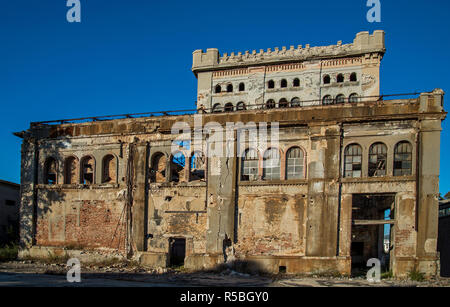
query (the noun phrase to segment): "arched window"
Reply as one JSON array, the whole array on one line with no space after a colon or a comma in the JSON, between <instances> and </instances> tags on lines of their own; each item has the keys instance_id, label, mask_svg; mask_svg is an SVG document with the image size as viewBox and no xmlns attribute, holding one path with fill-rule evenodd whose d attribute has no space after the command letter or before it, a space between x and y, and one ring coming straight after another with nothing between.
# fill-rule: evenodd
<instances>
[{"instance_id":1,"label":"arched window","mask_svg":"<svg viewBox=\"0 0 450 307\"><path fill-rule=\"evenodd\" d=\"M284 98L282 98L281 100L280 98L279 104L279 108L285 108L289 106L289 105L288 101Z\"/></svg>"},{"instance_id":2,"label":"arched window","mask_svg":"<svg viewBox=\"0 0 450 307\"><path fill-rule=\"evenodd\" d=\"M333 104L333 98L329 95L327 95L323 97L322 102L323 105L328 105Z\"/></svg>"},{"instance_id":3,"label":"arched window","mask_svg":"<svg viewBox=\"0 0 450 307\"><path fill-rule=\"evenodd\" d=\"M94 183L94 178L95 162L93 157L89 156L86 156L81 159L81 174L80 183L82 184L89 185Z\"/></svg>"},{"instance_id":4,"label":"arched window","mask_svg":"<svg viewBox=\"0 0 450 307\"><path fill-rule=\"evenodd\" d=\"M269 89L273 89L275 86L275 84L273 80L269 80L268 83L268 87Z\"/></svg>"},{"instance_id":5,"label":"arched window","mask_svg":"<svg viewBox=\"0 0 450 307\"><path fill-rule=\"evenodd\" d=\"M354 71L353 73L351 73L350 77L350 81L354 82L357 81L357 75Z\"/></svg>"},{"instance_id":6,"label":"arched window","mask_svg":"<svg viewBox=\"0 0 450 307\"><path fill-rule=\"evenodd\" d=\"M114 155L108 154L103 158L102 165L102 183L112 183L117 182L117 163L116 159Z\"/></svg>"},{"instance_id":7,"label":"arched window","mask_svg":"<svg viewBox=\"0 0 450 307\"><path fill-rule=\"evenodd\" d=\"M296 77L293 81L293 87L299 87L300 85L300 80L297 78Z\"/></svg>"},{"instance_id":8,"label":"arched window","mask_svg":"<svg viewBox=\"0 0 450 307\"><path fill-rule=\"evenodd\" d=\"M403 141L398 143L395 147L394 154L394 176L398 176L411 175L412 173L412 147L410 143L406 141Z\"/></svg>"},{"instance_id":9,"label":"arched window","mask_svg":"<svg viewBox=\"0 0 450 307\"><path fill-rule=\"evenodd\" d=\"M221 86L220 85L216 85L215 89L215 93L221 93Z\"/></svg>"},{"instance_id":10,"label":"arched window","mask_svg":"<svg viewBox=\"0 0 450 307\"><path fill-rule=\"evenodd\" d=\"M234 107L232 103L230 102L231 103L226 103L224 107L224 111L227 112L232 112L234 111Z\"/></svg>"},{"instance_id":11,"label":"arched window","mask_svg":"<svg viewBox=\"0 0 450 307\"><path fill-rule=\"evenodd\" d=\"M348 145L345 149L344 156L344 177L350 177L354 178L361 177L362 173L361 174L362 166L362 150L360 145L356 144L350 144L352 145Z\"/></svg>"},{"instance_id":12,"label":"arched window","mask_svg":"<svg viewBox=\"0 0 450 307\"><path fill-rule=\"evenodd\" d=\"M323 78L323 83L326 84L330 84L331 80L330 76L329 75L325 75Z\"/></svg>"},{"instance_id":13,"label":"arched window","mask_svg":"<svg viewBox=\"0 0 450 307\"><path fill-rule=\"evenodd\" d=\"M220 103L216 103L218 104L214 104L212 111L214 113L218 113L222 112L222 108Z\"/></svg>"},{"instance_id":14,"label":"arched window","mask_svg":"<svg viewBox=\"0 0 450 307\"><path fill-rule=\"evenodd\" d=\"M282 79L280 83L280 87L282 88L286 88L287 86L287 80L286 79Z\"/></svg>"},{"instance_id":15,"label":"arched window","mask_svg":"<svg viewBox=\"0 0 450 307\"><path fill-rule=\"evenodd\" d=\"M342 94L338 94L340 95L336 96L336 103L341 104L345 102L345 96Z\"/></svg>"},{"instance_id":16,"label":"arched window","mask_svg":"<svg viewBox=\"0 0 450 307\"><path fill-rule=\"evenodd\" d=\"M294 97L291 101L291 106L293 107L297 107L301 106L301 102L299 98L298 97Z\"/></svg>"},{"instance_id":17,"label":"arched window","mask_svg":"<svg viewBox=\"0 0 450 307\"><path fill-rule=\"evenodd\" d=\"M300 179L304 178L304 154L302 150L298 147L292 147L287 151L286 158L286 179Z\"/></svg>"},{"instance_id":18,"label":"arched window","mask_svg":"<svg viewBox=\"0 0 450 307\"><path fill-rule=\"evenodd\" d=\"M77 180L79 172L78 165L78 159L73 156L72 156L65 158L64 175L64 183L67 184L73 184L77 183Z\"/></svg>"},{"instance_id":19,"label":"arched window","mask_svg":"<svg viewBox=\"0 0 450 307\"><path fill-rule=\"evenodd\" d=\"M246 107L244 102L238 102L236 106L236 109L237 111L246 110Z\"/></svg>"},{"instance_id":20,"label":"arched window","mask_svg":"<svg viewBox=\"0 0 450 307\"><path fill-rule=\"evenodd\" d=\"M274 148L269 148L269 149L265 151L263 159L263 180L279 180L280 178L280 157L278 149Z\"/></svg>"},{"instance_id":21,"label":"arched window","mask_svg":"<svg viewBox=\"0 0 450 307\"><path fill-rule=\"evenodd\" d=\"M241 173L241 180L244 181L256 181L258 178L258 156L256 151L252 149L247 149L244 153L243 158L242 156Z\"/></svg>"},{"instance_id":22,"label":"arched window","mask_svg":"<svg viewBox=\"0 0 450 307\"><path fill-rule=\"evenodd\" d=\"M162 153L157 153L153 155L151 166L150 174L150 178L151 182L156 182L158 183L167 181L166 180L166 174L167 160L166 156Z\"/></svg>"},{"instance_id":23,"label":"arched window","mask_svg":"<svg viewBox=\"0 0 450 307\"><path fill-rule=\"evenodd\" d=\"M239 86L239 91L245 91L245 84L244 83L240 83Z\"/></svg>"},{"instance_id":24,"label":"arched window","mask_svg":"<svg viewBox=\"0 0 450 307\"><path fill-rule=\"evenodd\" d=\"M203 180L205 177L205 171L206 159L202 152L198 151L197 151L193 153L192 154L190 158L190 180Z\"/></svg>"},{"instance_id":25,"label":"arched window","mask_svg":"<svg viewBox=\"0 0 450 307\"><path fill-rule=\"evenodd\" d=\"M341 83L344 82L344 78L343 74L338 74L337 77L337 83Z\"/></svg>"},{"instance_id":26,"label":"arched window","mask_svg":"<svg viewBox=\"0 0 450 307\"><path fill-rule=\"evenodd\" d=\"M171 173L170 181L179 182L183 180L184 178L184 172L186 164L185 161L186 163L185 157L183 153L179 151L178 151L171 155L170 171L171 170L170 175Z\"/></svg>"},{"instance_id":27,"label":"arched window","mask_svg":"<svg viewBox=\"0 0 450 307\"><path fill-rule=\"evenodd\" d=\"M352 93L349 97L349 101L350 103L354 103L358 102L358 94L354 93Z\"/></svg>"},{"instance_id":28,"label":"arched window","mask_svg":"<svg viewBox=\"0 0 450 307\"><path fill-rule=\"evenodd\" d=\"M269 99L266 103L266 108L268 109L275 108L276 104L274 100L273 99Z\"/></svg>"},{"instance_id":29,"label":"arched window","mask_svg":"<svg viewBox=\"0 0 450 307\"><path fill-rule=\"evenodd\" d=\"M387 148L385 144L381 143L375 143L373 144L372 144L369 150L369 166L368 173L369 177L384 176L386 175L386 166L387 152Z\"/></svg>"},{"instance_id":30,"label":"arched window","mask_svg":"<svg viewBox=\"0 0 450 307\"><path fill-rule=\"evenodd\" d=\"M233 85L232 84L228 84L227 87L227 92L233 92Z\"/></svg>"},{"instance_id":31,"label":"arched window","mask_svg":"<svg viewBox=\"0 0 450 307\"><path fill-rule=\"evenodd\" d=\"M55 159L51 157L47 158L44 164L44 184L46 184L53 185L57 183L57 163Z\"/></svg>"}]
</instances>

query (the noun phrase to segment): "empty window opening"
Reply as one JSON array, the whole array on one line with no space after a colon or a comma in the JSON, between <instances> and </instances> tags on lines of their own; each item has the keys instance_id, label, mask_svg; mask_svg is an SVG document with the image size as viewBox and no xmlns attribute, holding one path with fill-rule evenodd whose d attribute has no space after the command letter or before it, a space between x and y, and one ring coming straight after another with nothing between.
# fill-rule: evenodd
<instances>
[{"instance_id":1,"label":"empty window opening","mask_svg":"<svg viewBox=\"0 0 450 307\"><path fill-rule=\"evenodd\" d=\"M227 87L227 92L233 92L233 85L232 84L228 84Z\"/></svg>"},{"instance_id":2,"label":"empty window opening","mask_svg":"<svg viewBox=\"0 0 450 307\"><path fill-rule=\"evenodd\" d=\"M65 176L64 183L67 184L74 184L77 182L77 178L79 173L78 166L78 162L77 158L71 156L65 159L65 167L64 178Z\"/></svg>"},{"instance_id":3,"label":"empty window opening","mask_svg":"<svg viewBox=\"0 0 450 307\"><path fill-rule=\"evenodd\" d=\"M275 86L275 84L273 80L269 80L268 83L268 87L269 89L273 89Z\"/></svg>"},{"instance_id":4,"label":"empty window opening","mask_svg":"<svg viewBox=\"0 0 450 307\"><path fill-rule=\"evenodd\" d=\"M215 89L215 93L221 93L221 86L220 85L216 85Z\"/></svg>"},{"instance_id":5,"label":"empty window opening","mask_svg":"<svg viewBox=\"0 0 450 307\"><path fill-rule=\"evenodd\" d=\"M296 77L293 81L293 87L299 87L300 85L300 80L297 78Z\"/></svg>"},{"instance_id":6,"label":"empty window opening","mask_svg":"<svg viewBox=\"0 0 450 307\"><path fill-rule=\"evenodd\" d=\"M350 81L354 82L357 81L357 74L355 73L351 73L350 77Z\"/></svg>"},{"instance_id":7,"label":"empty window opening","mask_svg":"<svg viewBox=\"0 0 450 307\"><path fill-rule=\"evenodd\" d=\"M264 153L263 162L263 180L279 180L280 178L280 155L278 149L274 148L270 148Z\"/></svg>"},{"instance_id":8,"label":"empty window opening","mask_svg":"<svg viewBox=\"0 0 450 307\"><path fill-rule=\"evenodd\" d=\"M56 184L57 180L57 164L55 159L53 158L47 158L44 165L44 183L47 184L52 185Z\"/></svg>"},{"instance_id":9,"label":"empty window opening","mask_svg":"<svg viewBox=\"0 0 450 307\"><path fill-rule=\"evenodd\" d=\"M157 153L153 156L150 173L150 178L151 182L161 183L166 181L166 174L167 160L166 156L162 153Z\"/></svg>"},{"instance_id":10,"label":"empty window opening","mask_svg":"<svg viewBox=\"0 0 450 307\"><path fill-rule=\"evenodd\" d=\"M374 143L376 144L372 144L369 150L369 168L368 173L369 177L384 176L386 175L386 166L387 152L387 148L385 144L381 143Z\"/></svg>"},{"instance_id":11,"label":"empty window opening","mask_svg":"<svg viewBox=\"0 0 450 307\"><path fill-rule=\"evenodd\" d=\"M336 98L336 103L341 104L345 102L345 96L343 94L339 94Z\"/></svg>"},{"instance_id":12,"label":"empty window opening","mask_svg":"<svg viewBox=\"0 0 450 307\"><path fill-rule=\"evenodd\" d=\"M281 100L280 98L279 104L279 108L285 108L289 106L289 105L288 101L284 98L282 98Z\"/></svg>"},{"instance_id":13,"label":"empty window opening","mask_svg":"<svg viewBox=\"0 0 450 307\"><path fill-rule=\"evenodd\" d=\"M180 266L184 265L185 258L186 254L186 239L184 238L170 238L169 241L169 260L170 266Z\"/></svg>"},{"instance_id":14,"label":"empty window opening","mask_svg":"<svg viewBox=\"0 0 450 307\"><path fill-rule=\"evenodd\" d=\"M183 153L179 151L177 151L172 155L170 164L171 174L170 181L177 182L183 181L184 177L185 165L185 157Z\"/></svg>"},{"instance_id":15,"label":"empty window opening","mask_svg":"<svg viewBox=\"0 0 450 307\"><path fill-rule=\"evenodd\" d=\"M323 97L322 102L323 105L329 105L333 104L333 98L329 95L327 95Z\"/></svg>"},{"instance_id":16,"label":"empty window opening","mask_svg":"<svg viewBox=\"0 0 450 307\"><path fill-rule=\"evenodd\" d=\"M286 179L300 179L304 178L304 154L302 150L298 147L294 147L289 149L286 155Z\"/></svg>"},{"instance_id":17,"label":"empty window opening","mask_svg":"<svg viewBox=\"0 0 450 307\"><path fill-rule=\"evenodd\" d=\"M301 106L301 101L298 97L294 97L291 101L291 106L293 107L297 107Z\"/></svg>"},{"instance_id":18,"label":"empty window opening","mask_svg":"<svg viewBox=\"0 0 450 307\"><path fill-rule=\"evenodd\" d=\"M276 104L274 100L273 99L269 99L266 103L266 108L268 109L275 108L276 106Z\"/></svg>"},{"instance_id":19,"label":"empty window opening","mask_svg":"<svg viewBox=\"0 0 450 307\"><path fill-rule=\"evenodd\" d=\"M190 159L190 180L204 180L205 178L205 171L206 159L202 152L197 151L192 154L192 155Z\"/></svg>"},{"instance_id":20,"label":"empty window opening","mask_svg":"<svg viewBox=\"0 0 450 307\"><path fill-rule=\"evenodd\" d=\"M89 185L94 183L94 159L90 156L85 156L81 161L82 172L81 174L80 183Z\"/></svg>"},{"instance_id":21,"label":"empty window opening","mask_svg":"<svg viewBox=\"0 0 450 307\"><path fill-rule=\"evenodd\" d=\"M236 106L236 109L237 111L246 110L246 107L244 102L238 102Z\"/></svg>"},{"instance_id":22,"label":"empty window opening","mask_svg":"<svg viewBox=\"0 0 450 307\"><path fill-rule=\"evenodd\" d=\"M344 155L344 177L348 177L353 178L361 177L362 155L362 150L360 145L356 144L351 144L346 147Z\"/></svg>"},{"instance_id":23,"label":"empty window opening","mask_svg":"<svg viewBox=\"0 0 450 307\"><path fill-rule=\"evenodd\" d=\"M282 273L286 273L286 266L279 266L279 273L284 274Z\"/></svg>"},{"instance_id":24,"label":"empty window opening","mask_svg":"<svg viewBox=\"0 0 450 307\"><path fill-rule=\"evenodd\" d=\"M323 78L323 83L326 84L330 84L331 80L330 76L329 75L325 75Z\"/></svg>"},{"instance_id":25,"label":"empty window opening","mask_svg":"<svg viewBox=\"0 0 450 307\"><path fill-rule=\"evenodd\" d=\"M349 97L349 101L350 103L354 103L358 102L358 94L354 93L352 93Z\"/></svg>"},{"instance_id":26,"label":"empty window opening","mask_svg":"<svg viewBox=\"0 0 450 307\"><path fill-rule=\"evenodd\" d=\"M244 83L240 83L239 85L239 89L240 93L241 91L245 91L245 84Z\"/></svg>"},{"instance_id":27,"label":"empty window opening","mask_svg":"<svg viewBox=\"0 0 450 307\"><path fill-rule=\"evenodd\" d=\"M395 222L394 216L395 206L395 195L385 194L354 194L352 197L352 218L351 249L352 275L367 274L367 261L372 258L378 258L381 262L381 267L383 272L388 271L390 266L390 253L392 250L392 227Z\"/></svg>"},{"instance_id":28,"label":"empty window opening","mask_svg":"<svg viewBox=\"0 0 450 307\"><path fill-rule=\"evenodd\" d=\"M286 79L282 79L280 83L280 87L282 88L286 88L287 86L287 80Z\"/></svg>"},{"instance_id":29,"label":"empty window opening","mask_svg":"<svg viewBox=\"0 0 450 307\"><path fill-rule=\"evenodd\" d=\"M406 141L403 141L398 143L395 147L394 156L394 176L403 176L412 174L412 147L410 143Z\"/></svg>"},{"instance_id":30,"label":"empty window opening","mask_svg":"<svg viewBox=\"0 0 450 307\"><path fill-rule=\"evenodd\" d=\"M258 156L256 151L252 149L247 149L244 154L242 158L242 162L241 179L243 181L254 181L258 179Z\"/></svg>"},{"instance_id":31,"label":"empty window opening","mask_svg":"<svg viewBox=\"0 0 450 307\"><path fill-rule=\"evenodd\" d=\"M222 112L222 108L220 104L221 103L218 103L214 105L212 111L214 113L218 113Z\"/></svg>"},{"instance_id":32,"label":"empty window opening","mask_svg":"<svg viewBox=\"0 0 450 307\"><path fill-rule=\"evenodd\" d=\"M232 112L234 111L234 107L232 103L226 103L224 107L224 111L227 112Z\"/></svg>"},{"instance_id":33,"label":"empty window opening","mask_svg":"<svg viewBox=\"0 0 450 307\"><path fill-rule=\"evenodd\" d=\"M110 155L106 155L103 159L102 168L102 182L105 183L111 183L116 182L117 178L117 166L116 159L113 155L109 154Z\"/></svg>"},{"instance_id":34,"label":"empty window opening","mask_svg":"<svg viewBox=\"0 0 450 307\"><path fill-rule=\"evenodd\" d=\"M337 83L341 83L344 82L344 75L342 74L338 74L337 77Z\"/></svg>"}]
</instances>

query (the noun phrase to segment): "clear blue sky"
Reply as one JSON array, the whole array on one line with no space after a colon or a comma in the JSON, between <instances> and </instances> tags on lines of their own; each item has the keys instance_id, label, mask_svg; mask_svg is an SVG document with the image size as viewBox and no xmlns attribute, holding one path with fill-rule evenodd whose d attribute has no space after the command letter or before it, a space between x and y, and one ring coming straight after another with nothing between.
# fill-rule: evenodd
<instances>
[{"instance_id":1,"label":"clear blue sky","mask_svg":"<svg viewBox=\"0 0 450 307\"><path fill-rule=\"evenodd\" d=\"M428 91L438 87L450 92L449 56L450 44L450 0L423 1L415 0L381 0L381 23L368 23L366 19L366 0L286 1L197 1L81 0L82 23L67 23L66 18L66 0L0 0L0 101L1 105L0 136L2 143L0 154L0 179L20 182L20 140L11 133L27 129L30 122L65 118L192 108L196 97L196 79L190 70L194 49L219 48L221 53L263 49L302 44L321 45L334 44L339 40L350 44L358 31L385 30L387 51L382 63L382 94ZM450 152L450 117L443 125L441 152L441 174L440 191L444 194L450 190L450 161L446 153ZM449 110L448 98L444 106Z\"/></svg>"}]
</instances>

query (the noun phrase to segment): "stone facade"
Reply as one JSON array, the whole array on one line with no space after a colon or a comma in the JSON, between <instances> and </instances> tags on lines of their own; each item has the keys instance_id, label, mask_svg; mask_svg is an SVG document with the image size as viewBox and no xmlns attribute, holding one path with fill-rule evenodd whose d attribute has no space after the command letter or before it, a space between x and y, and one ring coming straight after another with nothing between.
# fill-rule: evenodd
<instances>
[{"instance_id":1,"label":"stone facade","mask_svg":"<svg viewBox=\"0 0 450 307\"><path fill-rule=\"evenodd\" d=\"M44 249L81 249L138 258L144 265L163 266L179 264L180 257L185 267L196 270L212 268L218 264L240 262L252 269L270 272L304 273L337 272L348 274L371 258L381 258L397 277L416 269L430 275L438 273L437 241L439 156L441 123L446 114L443 110L443 91L439 89L410 98L386 100L379 96L379 65L384 52L384 32L376 31L372 34L360 32L352 44L325 47L287 48L219 57L217 49L193 52L193 70L198 80L198 110L192 114L145 117L99 118L81 122L68 120L58 123L32 123L30 129L16 134L22 138L22 175L21 236L22 254L38 254ZM391 250L387 255L382 253L385 228L389 228ZM267 131L268 143L256 143L251 124L257 127L258 137ZM212 130L217 127L232 127L222 134ZM245 102L245 109L236 109L239 101ZM232 102L232 109L223 110L227 102ZM225 155L210 154L221 148ZM270 80L274 81L274 89L266 88ZM323 84L325 75L330 76L330 83ZM335 99L340 94L344 94L344 100ZM358 99L348 99L353 92ZM279 104L283 97L289 104ZM214 105L220 103L221 108L213 110ZM272 98L276 105L266 104ZM218 84L222 91L215 93ZM329 94L332 100L323 100ZM234 88L226 92L229 84ZM281 87L284 78L287 86ZM344 80L337 80L340 73Z\"/></svg>"}]
</instances>

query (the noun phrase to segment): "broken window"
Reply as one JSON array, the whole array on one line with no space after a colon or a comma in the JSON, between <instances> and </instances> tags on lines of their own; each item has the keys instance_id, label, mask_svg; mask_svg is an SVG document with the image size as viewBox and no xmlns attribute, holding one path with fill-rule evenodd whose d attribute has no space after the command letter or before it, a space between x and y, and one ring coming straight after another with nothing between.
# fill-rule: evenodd
<instances>
[{"instance_id":1,"label":"broken window","mask_svg":"<svg viewBox=\"0 0 450 307\"><path fill-rule=\"evenodd\" d=\"M275 86L275 84L273 80L269 80L268 83L268 87L269 89L273 89Z\"/></svg>"},{"instance_id":2,"label":"broken window","mask_svg":"<svg viewBox=\"0 0 450 307\"><path fill-rule=\"evenodd\" d=\"M263 180L279 180L280 178L280 155L278 149L274 148L270 148L264 153L263 162Z\"/></svg>"},{"instance_id":3,"label":"broken window","mask_svg":"<svg viewBox=\"0 0 450 307\"><path fill-rule=\"evenodd\" d=\"M346 147L344 157L345 160L344 165L344 177L350 177L354 178L361 177L362 163L362 150L360 145L356 144L351 144Z\"/></svg>"},{"instance_id":4,"label":"broken window","mask_svg":"<svg viewBox=\"0 0 450 307\"><path fill-rule=\"evenodd\" d=\"M301 102L299 98L298 97L294 97L291 101L291 106L293 107L297 107L301 106Z\"/></svg>"},{"instance_id":5,"label":"broken window","mask_svg":"<svg viewBox=\"0 0 450 307\"><path fill-rule=\"evenodd\" d=\"M51 157L45 161L44 168L44 184L54 185L57 181L57 164L55 159Z\"/></svg>"},{"instance_id":6,"label":"broken window","mask_svg":"<svg viewBox=\"0 0 450 307\"><path fill-rule=\"evenodd\" d=\"M341 83L344 82L344 78L343 74L338 74L337 77L337 83Z\"/></svg>"},{"instance_id":7,"label":"broken window","mask_svg":"<svg viewBox=\"0 0 450 307\"><path fill-rule=\"evenodd\" d=\"M221 103L218 103L214 105L212 111L214 113L218 113L222 112L222 108L220 104Z\"/></svg>"},{"instance_id":8,"label":"broken window","mask_svg":"<svg viewBox=\"0 0 450 307\"><path fill-rule=\"evenodd\" d=\"M177 182L179 182L183 180L185 176L184 177L184 172L186 163L184 154L182 152L178 151L171 156L170 165L170 172L171 176L170 177L170 181Z\"/></svg>"},{"instance_id":9,"label":"broken window","mask_svg":"<svg viewBox=\"0 0 450 307\"><path fill-rule=\"evenodd\" d=\"M153 182L159 183L167 181L166 180L166 173L167 161L166 156L162 153L157 153L153 155L150 174L150 181Z\"/></svg>"},{"instance_id":10,"label":"broken window","mask_svg":"<svg viewBox=\"0 0 450 307\"><path fill-rule=\"evenodd\" d=\"M394 176L398 176L411 175L412 173L412 147L410 143L406 141L403 141L398 143L395 147L394 156Z\"/></svg>"},{"instance_id":11,"label":"broken window","mask_svg":"<svg viewBox=\"0 0 450 307\"><path fill-rule=\"evenodd\" d=\"M333 104L333 98L329 95L327 95L323 97L322 102L323 105L328 105Z\"/></svg>"},{"instance_id":12,"label":"broken window","mask_svg":"<svg viewBox=\"0 0 450 307\"><path fill-rule=\"evenodd\" d=\"M232 103L230 102L231 103L226 103L224 107L224 111L227 112L232 112L234 111L234 107Z\"/></svg>"},{"instance_id":13,"label":"broken window","mask_svg":"<svg viewBox=\"0 0 450 307\"><path fill-rule=\"evenodd\" d=\"M296 77L293 81L293 87L299 87L300 85L300 80L297 78Z\"/></svg>"},{"instance_id":14,"label":"broken window","mask_svg":"<svg viewBox=\"0 0 450 307\"><path fill-rule=\"evenodd\" d=\"M287 151L286 158L286 179L300 179L304 178L304 154L302 150L298 147L292 147Z\"/></svg>"},{"instance_id":15,"label":"broken window","mask_svg":"<svg viewBox=\"0 0 450 307\"><path fill-rule=\"evenodd\" d=\"M75 157L71 156L65 159L64 182L64 184L74 184L77 182L77 178L79 173L78 166L78 159Z\"/></svg>"},{"instance_id":16,"label":"broken window","mask_svg":"<svg viewBox=\"0 0 450 307\"><path fill-rule=\"evenodd\" d=\"M282 88L286 88L287 86L287 80L286 79L282 79L280 83L280 87Z\"/></svg>"},{"instance_id":17,"label":"broken window","mask_svg":"<svg viewBox=\"0 0 450 307\"><path fill-rule=\"evenodd\" d=\"M358 102L358 94L354 93L352 93L349 97L349 102L352 103Z\"/></svg>"},{"instance_id":18,"label":"broken window","mask_svg":"<svg viewBox=\"0 0 450 307\"><path fill-rule=\"evenodd\" d=\"M336 98L336 103L341 104L345 102L345 96L343 94L339 94Z\"/></svg>"},{"instance_id":19,"label":"broken window","mask_svg":"<svg viewBox=\"0 0 450 307\"><path fill-rule=\"evenodd\" d=\"M368 173L369 177L384 176L386 175L386 166L387 152L387 148L385 144L381 143L374 143L376 144L372 144L369 150L369 168Z\"/></svg>"},{"instance_id":20,"label":"broken window","mask_svg":"<svg viewBox=\"0 0 450 307\"><path fill-rule=\"evenodd\" d=\"M220 85L216 85L215 89L215 93L220 93L221 91L221 86Z\"/></svg>"},{"instance_id":21,"label":"broken window","mask_svg":"<svg viewBox=\"0 0 450 307\"><path fill-rule=\"evenodd\" d=\"M246 107L244 102L238 102L236 108L237 111L244 110L246 110Z\"/></svg>"},{"instance_id":22,"label":"broken window","mask_svg":"<svg viewBox=\"0 0 450 307\"><path fill-rule=\"evenodd\" d=\"M242 162L241 179L243 181L254 181L258 179L258 156L256 151L252 149L247 149L244 154L242 158Z\"/></svg>"},{"instance_id":23,"label":"broken window","mask_svg":"<svg viewBox=\"0 0 450 307\"><path fill-rule=\"evenodd\" d=\"M245 84L244 83L240 83L239 86L239 91L245 91Z\"/></svg>"},{"instance_id":24,"label":"broken window","mask_svg":"<svg viewBox=\"0 0 450 307\"><path fill-rule=\"evenodd\" d=\"M117 181L117 166L116 159L113 155L109 154L110 155L106 155L103 159L102 168L102 182L105 183L113 183Z\"/></svg>"},{"instance_id":25,"label":"broken window","mask_svg":"<svg viewBox=\"0 0 450 307\"><path fill-rule=\"evenodd\" d=\"M269 99L266 103L266 108L268 109L275 108L276 104L274 100L273 99Z\"/></svg>"},{"instance_id":26,"label":"broken window","mask_svg":"<svg viewBox=\"0 0 450 307\"><path fill-rule=\"evenodd\" d=\"M227 92L233 92L233 85L232 84L228 84L227 87Z\"/></svg>"},{"instance_id":27,"label":"broken window","mask_svg":"<svg viewBox=\"0 0 450 307\"><path fill-rule=\"evenodd\" d=\"M81 163L82 170L80 183L83 184L93 184L94 182L94 167L95 163L93 157L89 156L85 156L87 157L82 158Z\"/></svg>"},{"instance_id":28,"label":"broken window","mask_svg":"<svg viewBox=\"0 0 450 307\"><path fill-rule=\"evenodd\" d=\"M197 151L192 154L192 155L190 159L190 180L204 180L205 178L205 171L206 159L202 152L198 151Z\"/></svg>"},{"instance_id":29,"label":"broken window","mask_svg":"<svg viewBox=\"0 0 450 307\"><path fill-rule=\"evenodd\" d=\"M284 98L282 98L281 100L280 98L279 104L279 108L285 108L289 106L289 105L288 101Z\"/></svg>"},{"instance_id":30,"label":"broken window","mask_svg":"<svg viewBox=\"0 0 450 307\"><path fill-rule=\"evenodd\" d=\"M353 72L354 73L351 73L350 77L350 81L354 82L357 81L357 74Z\"/></svg>"},{"instance_id":31,"label":"broken window","mask_svg":"<svg viewBox=\"0 0 450 307\"><path fill-rule=\"evenodd\" d=\"M331 80L330 76L329 75L325 75L323 78L323 83L326 84L330 84Z\"/></svg>"}]
</instances>

